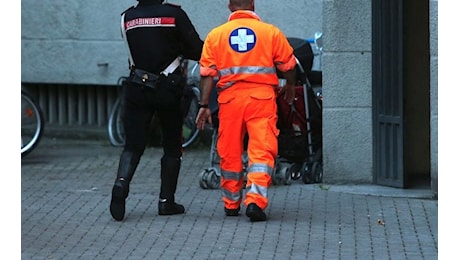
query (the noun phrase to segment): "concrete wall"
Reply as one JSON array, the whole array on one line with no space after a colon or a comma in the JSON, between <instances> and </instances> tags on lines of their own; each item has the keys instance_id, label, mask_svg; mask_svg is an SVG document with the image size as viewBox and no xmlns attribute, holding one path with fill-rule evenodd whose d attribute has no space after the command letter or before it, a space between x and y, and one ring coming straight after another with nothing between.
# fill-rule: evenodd
<instances>
[{"instance_id":1,"label":"concrete wall","mask_svg":"<svg viewBox=\"0 0 460 260\"><path fill-rule=\"evenodd\" d=\"M128 0L107 2L102 0L82 1L57 1L45 0L41 1L23 0L21 6L21 78L23 82L34 83L90 84L105 85L115 85L119 77L127 74L127 54L120 35L120 13L131 5L135 5L138 1ZM321 30L322 21L321 16L322 0L289 0L285 1L256 1L256 11L264 21L272 23L279 27L289 36L306 38L312 37L315 31ZM212 28L226 21L229 14L227 7L228 1L206 0L195 1L185 0L170 1L181 5L188 13L198 32L203 39Z\"/></svg>"},{"instance_id":2,"label":"concrete wall","mask_svg":"<svg viewBox=\"0 0 460 260\"><path fill-rule=\"evenodd\" d=\"M372 91L371 40L371 1L365 0L342 0L340 1L323 1L323 10L324 53L323 58L323 130L324 182L345 183L372 183Z\"/></svg>"}]
</instances>

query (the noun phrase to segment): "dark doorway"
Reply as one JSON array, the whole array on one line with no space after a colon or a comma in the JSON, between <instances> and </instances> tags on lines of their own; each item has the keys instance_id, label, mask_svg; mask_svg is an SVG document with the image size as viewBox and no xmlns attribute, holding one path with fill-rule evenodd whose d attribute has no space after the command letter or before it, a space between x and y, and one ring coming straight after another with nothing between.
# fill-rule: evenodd
<instances>
[{"instance_id":1,"label":"dark doorway","mask_svg":"<svg viewBox=\"0 0 460 260\"><path fill-rule=\"evenodd\" d=\"M430 78L429 33L429 0L374 0L372 4L372 20L373 90L374 159L374 183L382 185L404 188L411 188L430 187Z\"/></svg>"}]
</instances>

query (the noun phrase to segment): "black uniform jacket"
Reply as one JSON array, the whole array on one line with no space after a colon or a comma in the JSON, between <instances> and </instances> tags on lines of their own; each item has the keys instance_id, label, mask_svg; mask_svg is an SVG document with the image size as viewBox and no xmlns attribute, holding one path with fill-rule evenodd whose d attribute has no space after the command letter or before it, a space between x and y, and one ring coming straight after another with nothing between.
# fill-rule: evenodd
<instances>
[{"instance_id":1,"label":"black uniform jacket","mask_svg":"<svg viewBox=\"0 0 460 260\"><path fill-rule=\"evenodd\" d=\"M136 68L142 69L149 72L157 74L162 71L177 57L181 55L186 59L195 60L199 60L201 55L203 43L186 13L180 6L169 4L162 4L160 0L140 0L137 6L129 9L125 11L125 29L130 49Z\"/></svg>"}]
</instances>

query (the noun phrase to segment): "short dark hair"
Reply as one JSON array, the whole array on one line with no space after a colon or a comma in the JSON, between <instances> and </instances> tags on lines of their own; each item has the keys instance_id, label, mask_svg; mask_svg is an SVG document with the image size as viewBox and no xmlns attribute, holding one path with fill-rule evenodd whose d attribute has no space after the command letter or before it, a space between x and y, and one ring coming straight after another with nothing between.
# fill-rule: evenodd
<instances>
[{"instance_id":1,"label":"short dark hair","mask_svg":"<svg viewBox=\"0 0 460 260\"><path fill-rule=\"evenodd\" d=\"M251 4L253 0L229 0L229 4L233 5L234 7L241 8L247 8L251 7Z\"/></svg>"}]
</instances>

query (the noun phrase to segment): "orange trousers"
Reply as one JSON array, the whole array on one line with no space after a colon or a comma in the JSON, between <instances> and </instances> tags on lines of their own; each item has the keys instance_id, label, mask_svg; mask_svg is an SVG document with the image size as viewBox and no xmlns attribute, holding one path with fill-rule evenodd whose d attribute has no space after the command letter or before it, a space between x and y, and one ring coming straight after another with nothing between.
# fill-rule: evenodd
<instances>
[{"instance_id":1,"label":"orange trousers","mask_svg":"<svg viewBox=\"0 0 460 260\"><path fill-rule=\"evenodd\" d=\"M276 125L277 121L277 113L276 94L274 89L271 85L238 83L219 93L218 99L219 107L219 124L217 144L217 150L220 157L222 198L226 209L235 209L239 207L243 199L243 187L244 179L242 157L244 149L244 139L247 133L249 137L247 147L248 161L245 205L256 203L263 211L268 205L267 191L271 183L271 175L274 169L275 160L278 150L278 143L277 139L279 132Z\"/></svg>"}]
</instances>

